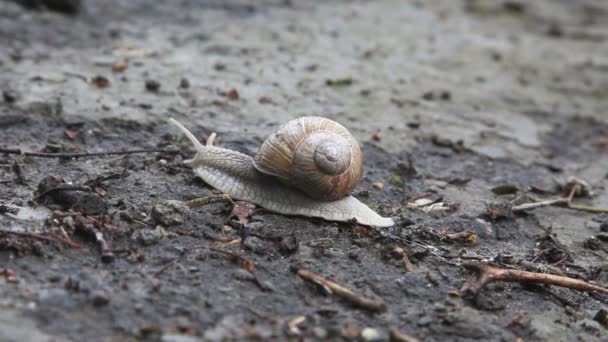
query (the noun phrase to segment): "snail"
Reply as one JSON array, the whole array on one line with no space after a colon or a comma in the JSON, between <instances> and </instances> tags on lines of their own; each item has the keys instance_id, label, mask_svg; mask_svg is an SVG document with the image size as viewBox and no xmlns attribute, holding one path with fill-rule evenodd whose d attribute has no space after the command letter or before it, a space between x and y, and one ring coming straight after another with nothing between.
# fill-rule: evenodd
<instances>
[{"instance_id":1,"label":"snail","mask_svg":"<svg viewBox=\"0 0 608 342\"><path fill-rule=\"evenodd\" d=\"M379 215L363 203L348 194L356 187L362 176L362 155L359 145L346 128L334 121L320 117L301 117L290 121L283 125L265 140L254 157L235 151L212 145L216 133L211 134L205 145L201 144L191 132L172 117L168 121L177 126L193 144L197 152L193 159L189 161L195 173L208 184L233 198L251 202L259 206L281 214L317 217L330 221L350 221L354 219L357 223L370 226L385 227L394 225L393 220Z\"/></svg>"}]
</instances>

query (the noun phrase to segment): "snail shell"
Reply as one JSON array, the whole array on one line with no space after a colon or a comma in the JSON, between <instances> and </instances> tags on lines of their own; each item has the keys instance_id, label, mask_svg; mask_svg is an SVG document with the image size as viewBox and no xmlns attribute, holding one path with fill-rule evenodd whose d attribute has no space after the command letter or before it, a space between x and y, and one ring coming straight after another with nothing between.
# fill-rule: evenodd
<instances>
[{"instance_id":1,"label":"snail shell","mask_svg":"<svg viewBox=\"0 0 608 342\"><path fill-rule=\"evenodd\" d=\"M261 146L254 159L254 165L261 172L278 177L287 183L303 191L311 198L323 201L333 201L341 198L354 189L360 181L363 171L362 154L359 145L349 131L337 122L321 117L303 117L289 121L267 138Z\"/></svg>"},{"instance_id":2,"label":"snail shell","mask_svg":"<svg viewBox=\"0 0 608 342\"><path fill-rule=\"evenodd\" d=\"M287 184L285 180L290 178L279 178L284 180L279 181L273 172L261 172L256 165L253 158L245 154L213 145L214 133L208 139L206 145L201 144L192 133L174 119L170 117L169 121L180 129L194 145L197 153L190 162L195 173L211 186L229 195L233 198L248 201L262 207L281 214L314 217L319 217L329 221L339 221L343 222L355 220L360 224L371 226L386 227L394 225L394 221L390 218L382 217L354 197L346 196L334 201L320 201L312 198L303 192ZM359 173L349 177L358 180L361 176L361 171Z\"/></svg>"}]
</instances>

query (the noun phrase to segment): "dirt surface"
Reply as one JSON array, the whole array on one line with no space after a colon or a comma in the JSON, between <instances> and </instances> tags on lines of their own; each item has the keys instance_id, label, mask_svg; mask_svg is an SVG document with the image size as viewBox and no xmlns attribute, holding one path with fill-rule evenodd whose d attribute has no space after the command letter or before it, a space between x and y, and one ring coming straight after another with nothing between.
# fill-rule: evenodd
<instances>
[{"instance_id":1,"label":"dirt surface","mask_svg":"<svg viewBox=\"0 0 608 342\"><path fill-rule=\"evenodd\" d=\"M71 159L0 154L0 341L228 340L388 340L391 328L425 341L514 340L537 341L605 341L608 327L597 315L607 308L608 296L555 287L493 282L472 299L456 295L468 277L462 262L487 261L502 267L564 275L608 286L608 270L607 215L551 206L493 219L487 208L558 196L555 180L576 176L591 184L592 193L574 197L574 203L608 209L608 3L604 1L255 1L84 1L75 14L28 8L7 0L0 2L0 147L33 152L64 153L159 149L179 151ZM202 139L217 131L219 145L253 155L264 138L285 121L303 115L322 115L343 123L361 143L365 158L365 177L353 194L383 215L395 217L397 226L379 229L257 212L245 226L230 220L231 204L215 203L193 210L179 225L163 225L152 217L153 206L168 200L186 200L213 193L184 163L195 151L165 119L173 115ZM385 312L370 312L301 279L296 273L303 268L386 304ZM99 252L92 231L102 232L114 257ZM415 208L407 203L423 194L439 204ZM400 249L411 259L414 270L406 273ZM73 187L59 191L38 190L41 180L48 186ZM498 186L518 193L497 195L490 190ZM79 215L65 216L72 211L86 211L95 221ZM453 240L450 234L462 232L469 239Z\"/></svg>"}]
</instances>

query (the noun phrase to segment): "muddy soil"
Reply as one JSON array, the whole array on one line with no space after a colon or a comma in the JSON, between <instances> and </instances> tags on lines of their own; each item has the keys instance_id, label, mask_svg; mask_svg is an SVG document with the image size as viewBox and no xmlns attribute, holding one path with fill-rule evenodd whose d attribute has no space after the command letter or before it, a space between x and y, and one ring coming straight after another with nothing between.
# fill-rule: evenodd
<instances>
[{"instance_id":1,"label":"muddy soil","mask_svg":"<svg viewBox=\"0 0 608 342\"><path fill-rule=\"evenodd\" d=\"M574 203L608 209L608 3L604 1L316 1L86 1L71 10L24 7L16 1L0 0L0 148L45 153L77 153L147 149L170 151L82 158L52 158L0 153L0 341L261 340L389 340L392 329L424 341L597 341L607 339L607 295L532 284L492 283L473 298L458 294L468 275L463 262L491 262L500 267L564 275L608 286L608 215L551 206L495 218L487 209L529 202L531 197L551 198L562 194L555 185L573 175L586 181L593 191L575 196ZM231 219L231 204L219 202L198 208L176 225L162 224L152 217L153 206L168 200L184 200L215 194L185 163L195 152L177 130L164 121L171 116L186 124L200 140L217 131L219 145L253 155L263 139L283 122L302 115L322 115L343 123L361 143L365 159L365 177L353 194L385 216L395 217L395 227L377 229L259 211L244 226ZM298 270L309 270L387 305L385 311L373 312L331 294L296 275ZM41 194L38 185L43 180L75 188ZM102 233L109 246L103 254L87 226ZM405 270L403 252L411 260L413 271ZM435 205L411 206L429 198ZM74 213L87 211L96 221Z\"/></svg>"}]
</instances>

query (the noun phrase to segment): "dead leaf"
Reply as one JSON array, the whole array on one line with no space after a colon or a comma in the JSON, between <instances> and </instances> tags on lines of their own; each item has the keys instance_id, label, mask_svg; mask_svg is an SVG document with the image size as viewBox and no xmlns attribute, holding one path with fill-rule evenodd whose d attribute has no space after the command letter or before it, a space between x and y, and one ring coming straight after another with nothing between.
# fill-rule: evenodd
<instances>
[{"instance_id":1,"label":"dead leaf","mask_svg":"<svg viewBox=\"0 0 608 342\"><path fill-rule=\"evenodd\" d=\"M79 134L79 132L77 131L69 130L65 130L64 133L68 139L73 140L75 140Z\"/></svg>"}]
</instances>

